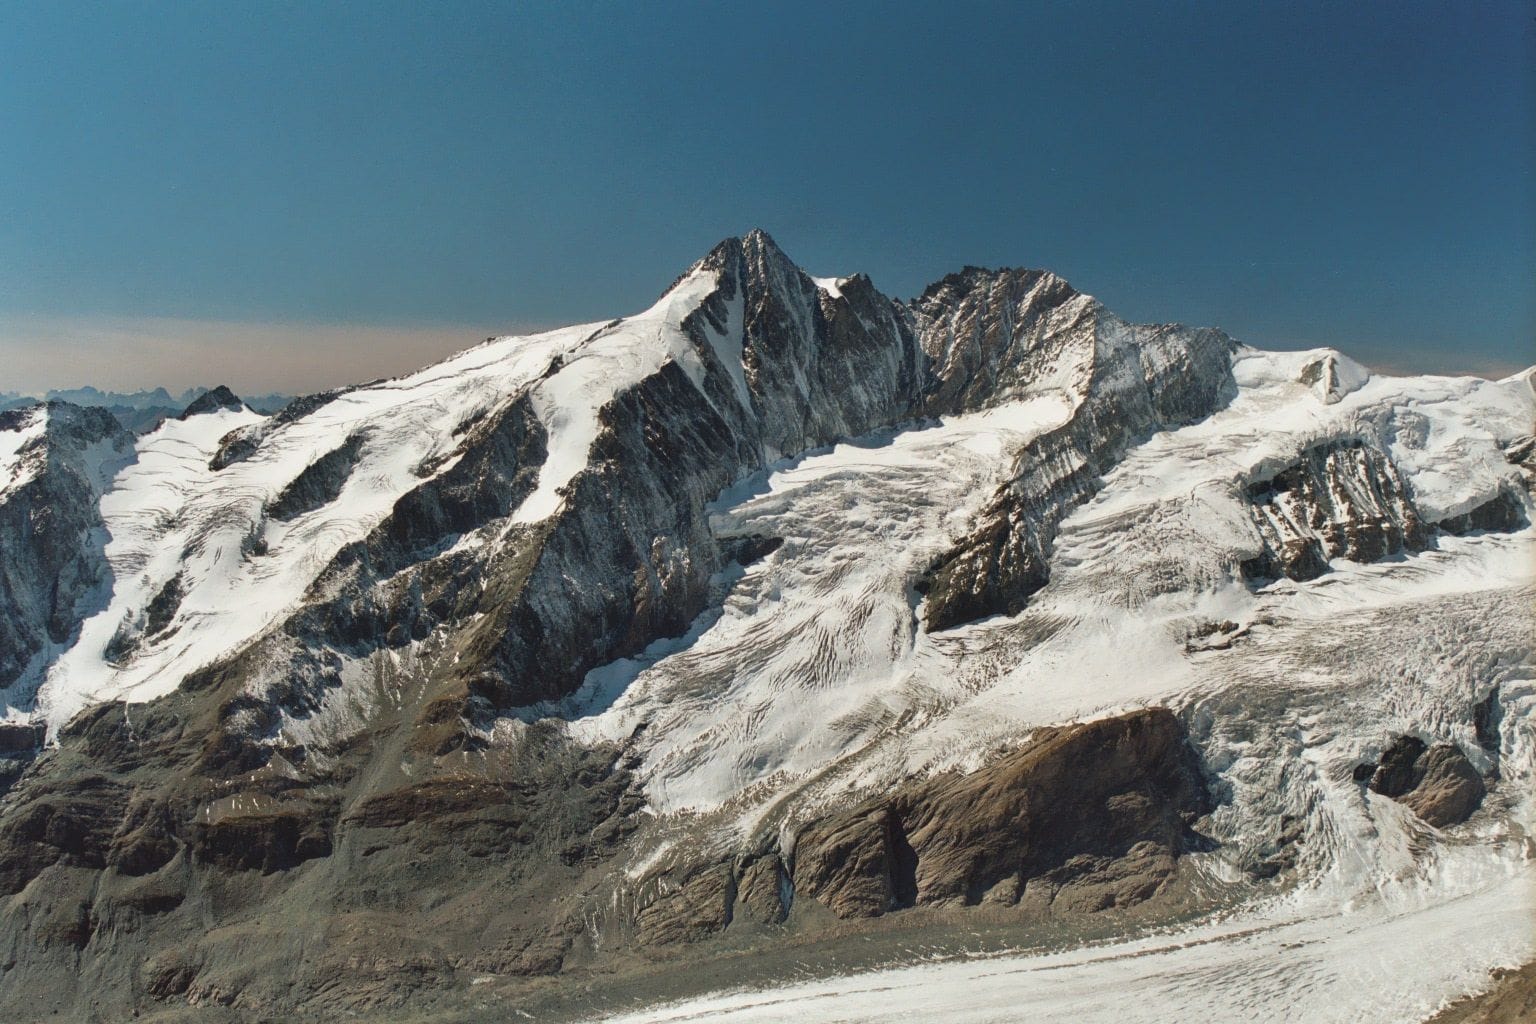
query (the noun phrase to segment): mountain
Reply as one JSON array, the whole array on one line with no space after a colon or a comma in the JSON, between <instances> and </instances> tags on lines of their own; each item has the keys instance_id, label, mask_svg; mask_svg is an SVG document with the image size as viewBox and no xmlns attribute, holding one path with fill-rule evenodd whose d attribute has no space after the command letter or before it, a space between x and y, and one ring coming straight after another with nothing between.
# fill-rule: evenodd
<instances>
[{"instance_id":1,"label":"mountain","mask_svg":"<svg viewBox=\"0 0 1536 1024\"><path fill-rule=\"evenodd\" d=\"M186 400L178 402L164 387L127 393L104 391L88 385L78 388L49 390L42 398L47 401L56 401L89 407L101 407L120 406L139 411L155 408L169 408L179 404L186 405Z\"/></svg>"},{"instance_id":2,"label":"mountain","mask_svg":"<svg viewBox=\"0 0 1536 1024\"><path fill-rule=\"evenodd\" d=\"M1485 984L1487 967L1529 961L1530 868L1520 838L1532 817L1532 372L1503 380L1376 377L1338 352L1260 353L1215 330L1129 324L1049 272L964 268L903 303L862 277L812 278L759 231L720 243L640 315L485 343L409 376L299 398L267 416L220 388L137 439L57 402L0 419L0 644L8 791L0 803L0 1007L78 1017L203 1012L212 1019L477 1018L486 1005L569 1018L728 985L868 967L919 947L938 953L1134 940L1145 928L1190 928L1187 961L1207 973L1235 962L1242 934L1272 943L1274 977L1307 980L1315 1005L1358 1019L1402 1019ZM1371 936L1406 982L1354 1014L1356 953L1340 935ZM1090 994L1105 977L1090 959L1059 975ZM1233 1007L1295 992L1235 982Z\"/></svg>"},{"instance_id":3,"label":"mountain","mask_svg":"<svg viewBox=\"0 0 1536 1024\"><path fill-rule=\"evenodd\" d=\"M9 392L0 393L0 411L47 403L64 403L87 408L103 408L109 411L124 428L135 433L146 433L159 426L162 421L178 414L211 389L201 387L189 388L175 398L163 387L129 393L102 391L92 386L79 388L50 390L41 397L30 396ZM292 400L291 396L274 393L244 400L251 409L268 414L276 412Z\"/></svg>"}]
</instances>

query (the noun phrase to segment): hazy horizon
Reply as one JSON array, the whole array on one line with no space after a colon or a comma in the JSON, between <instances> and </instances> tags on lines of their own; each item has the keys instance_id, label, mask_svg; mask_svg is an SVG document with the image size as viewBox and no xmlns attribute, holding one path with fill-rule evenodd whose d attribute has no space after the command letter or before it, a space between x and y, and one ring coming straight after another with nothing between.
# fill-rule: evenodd
<instances>
[{"instance_id":1,"label":"hazy horizon","mask_svg":"<svg viewBox=\"0 0 1536 1024\"><path fill-rule=\"evenodd\" d=\"M815 275L867 273L886 294L903 298L963 264L1049 268L1129 320L1216 326L1259 348L1335 347L1377 367L1495 374L1536 362L1536 27L1526 4L1048 4L777 5L771 10L710 6L411 4L386 0L370 5L11 4L0 18L0 390L226 383L237 390L295 392L406 372L490 336L634 313L719 239L761 226Z\"/></svg>"},{"instance_id":2,"label":"hazy horizon","mask_svg":"<svg viewBox=\"0 0 1536 1024\"><path fill-rule=\"evenodd\" d=\"M278 324L144 318L8 321L0 316L0 364L8 368L0 382L0 391L33 395L88 386L125 393L164 387L174 395L188 388L227 385L239 395L300 394L411 373L494 336L535 334L567 324L481 325ZM1500 378L1536 365L1536 356L1523 363L1428 347L1343 346L1303 339L1254 346L1279 349L1336 348L1379 373L1470 375ZM596 322L640 311L631 308L589 318ZM1234 335L1238 342L1256 343Z\"/></svg>"}]
</instances>

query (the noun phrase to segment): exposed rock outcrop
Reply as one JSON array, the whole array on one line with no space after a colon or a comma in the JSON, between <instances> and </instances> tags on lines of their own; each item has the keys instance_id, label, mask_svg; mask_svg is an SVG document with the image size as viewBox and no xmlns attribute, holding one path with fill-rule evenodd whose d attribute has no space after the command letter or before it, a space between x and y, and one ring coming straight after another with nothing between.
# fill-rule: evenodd
<instances>
[{"instance_id":1,"label":"exposed rock outcrop","mask_svg":"<svg viewBox=\"0 0 1536 1024\"><path fill-rule=\"evenodd\" d=\"M1336 353L1330 352L1311 360L1303 367L1298 379L1300 383L1311 385L1318 398L1326 404L1336 404L1347 395L1360 388L1369 379L1369 373L1359 364Z\"/></svg>"},{"instance_id":2,"label":"exposed rock outcrop","mask_svg":"<svg viewBox=\"0 0 1536 1024\"><path fill-rule=\"evenodd\" d=\"M796 838L793 875L796 891L819 901L841 917L867 917L914 905L917 897L915 875L918 859L909 841L897 807L881 799L846 813L834 815L814 823Z\"/></svg>"},{"instance_id":3,"label":"exposed rock outcrop","mask_svg":"<svg viewBox=\"0 0 1536 1024\"><path fill-rule=\"evenodd\" d=\"M193 416L225 410L238 411L246 408L243 402L226 385L219 385L195 399L179 414L178 419L185 420Z\"/></svg>"},{"instance_id":4,"label":"exposed rock outcrop","mask_svg":"<svg viewBox=\"0 0 1536 1024\"><path fill-rule=\"evenodd\" d=\"M356 462L365 439L364 435L357 434L350 437L340 446L322 455L283 488L268 507L268 515L277 520L289 520L335 501Z\"/></svg>"},{"instance_id":5,"label":"exposed rock outcrop","mask_svg":"<svg viewBox=\"0 0 1536 1024\"><path fill-rule=\"evenodd\" d=\"M1244 562L1241 570L1250 579L1313 579L1327 571L1329 559L1340 558L1369 563L1403 551L1422 551L1428 544L1430 532L1413 503L1402 475L1387 455L1361 440L1323 443L1305 450L1296 463L1247 487L1249 510L1262 543L1260 553Z\"/></svg>"},{"instance_id":6,"label":"exposed rock outcrop","mask_svg":"<svg viewBox=\"0 0 1536 1024\"><path fill-rule=\"evenodd\" d=\"M943 775L814 823L796 837L793 874L795 889L845 917L873 916L906 906L1014 904L1088 912L1138 903L1155 894L1172 879L1178 856L1203 845L1190 826L1211 808L1196 758L1176 717L1162 708L1042 732L1022 748L968 774Z\"/></svg>"},{"instance_id":7,"label":"exposed rock outcrop","mask_svg":"<svg viewBox=\"0 0 1536 1024\"><path fill-rule=\"evenodd\" d=\"M636 938L643 944L662 945L698 940L724 930L731 922L737 895L737 884L730 864L720 864L697 869L677 879L671 872L653 883L663 887L662 894L639 907L635 919Z\"/></svg>"},{"instance_id":8,"label":"exposed rock outcrop","mask_svg":"<svg viewBox=\"0 0 1536 1024\"><path fill-rule=\"evenodd\" d=\"M1505 458L1512 465L1519 467L1524 473L1528 482L1536 475L1536 435L1527 435L1511 439L1504 447Z\"/></svg>"},{"instance_id":9,"label":"exposed rock outcrop","mask_svg":"<svg viewBox=\"0 0 1536 1024\"><path fill-rule=\"evenodd\" d=\"M1061 520L1098 491L1101 477L1135 441L1158 430L1204 418L1225 404L1235 393L1230 360L1233 342L1221 332L1180 327L1131 328L1082 296L1049 307L1056 322L1048 332L1038 328L1037 291L1027 291L1021 309L995 309L991 328L980 335L1005 352L1014 352L1037 378L1058 379L1076 404L1067 422L1030 443L1016 460L1011 481L999 489L984 508L975 529L931 568L916 588L927 596L922 611L929 630L945 629L990 615L1018 613L1048 579L1051 548ZM946 319L936 314L952 288L943 285L926 297L927 338L939 332ZM963 301L951 316L959 324L971 324L977 314ZM1026 325L1029 333L1015 341L1012 329ZM1042 293L1059 299L1059 289L1049 284Z\"/></svg>"},{"instance_id":10,"label":"exposed rock outcrop","mask_svg":"<svg viewBox=\"0 0 1536 1024\"><path fill-rule=\"evenodd\" d=\"M1524 506L1516 492L1507 485L1500 487L1496 495L1480 503L1463 513L1439 521L1435 525L1442 531L1455 535L1462 535L1484 531L1509 532L1523 528L1527 524Z\"/></svg>"},{"instance_id":11,"label":"exposed rock outcrop","mask_svg":"<svg viewBox=\"0 0 1536 1024\"><path fill-rule=\"evenodd\" d=\"M61 648L72 641L83 618L98 607L111 576L103 552L107 539L100 512L100 498L115 472L134 458L134 437L104 408L80 408L59 401L0 414L0 432L18 432L26 438L15 455L15 474L0 477L0 692L18 686L27 692L13 692L8 699L26 707L40 678L40 666L32 663L47 647Z\"/></svg>"},{"instance_id":12,"label":"exposed rock outcrop","mask_svg":"<svg viewBox=\"0 0 1536 1024\"><path fill-rule=\"evenodd\" d=\"M991 270L969 266L940 280L909 304L914 329L931 368L922 398L923 412L932 415L981 409L1014 399L1049 382L1068 388L1090 369L1091 353L1072 343L1092 331L1097 305L1055 275L1040 270Z\"/></svg>"},{"instance_id":13,"label":"exposed rock outcrop","mask_svg":"<svg viewBox=\"0 0 1536 1024\"><path fill-rule=\"evenodd\" d=\"M1441 743L1430 746L1415 737L1405 735L1397 738L1387 749L1369 778L1368 786L1373 791L1401 802L1427 823L1440 829L1465 822L1480 805L1486 793L1485 783L1456 744Z\"/></svg>"}]
</instances>

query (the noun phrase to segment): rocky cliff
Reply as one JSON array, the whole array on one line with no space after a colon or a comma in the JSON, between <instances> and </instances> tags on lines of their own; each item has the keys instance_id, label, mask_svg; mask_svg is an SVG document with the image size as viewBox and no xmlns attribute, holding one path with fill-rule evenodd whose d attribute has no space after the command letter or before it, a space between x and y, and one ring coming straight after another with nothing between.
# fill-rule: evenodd
<instances>
[{"instance_id":1,"label":"rocky cliff","mask_svg":"<svg viewBox=\"0 0 1536 1024\"><path fill-rule=\"evenodd\" d=\"M29 708L50 656L75 641L81 620L101 607L113 581L102 552L107 539L99 506L115 472L134 457L134 439L107 410L51 402L0 414L0 451L7 455L0 477L0 689L8 705Z\"/></svg>"}]
</instances>

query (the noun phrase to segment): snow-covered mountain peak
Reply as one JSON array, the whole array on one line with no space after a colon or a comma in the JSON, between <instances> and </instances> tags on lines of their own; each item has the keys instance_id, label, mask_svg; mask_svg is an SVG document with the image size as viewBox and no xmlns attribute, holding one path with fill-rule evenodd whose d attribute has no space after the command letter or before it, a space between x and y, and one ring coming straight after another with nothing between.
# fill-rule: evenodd
<instances>
[{"instance_id":1,"label":"snow-covered mountain peak","mask_svg":"<svg viewBox=\"0 0 1536 1024\"><path fill-rule=\"evenodd\" d=\"M101 503L112 595L45 670L40 700L56 727L85 704L114 695L150 698L214 662L323 617L313 601L394 605L394 576L477 558L486 573L503 558L522 559L529 532L548 536L525 588L539 618L563 614L540 589L585 573L645 572L651 594L614 619L614 630L526 693L531 696L571 690L595 659L628 653L698 612L708 578L732 559L710 531L705 507L725 486L781 458L923 417L1039 400L1075 408L1097 387L1140 386L1142 354L1157 364L1162 341L1109 319L1097 303L1045 272L967 270L930 289L911 308L886 297L862 274L818 284L760 230L720 242L644 312L607 322L491 340L410 375L302 399L271 418L252 413L225 387L208 392L180 418L143 437L137 457ZM611 565L561 566L560 545L611 544L606 494L620 488L655 491ZM500 641L493 670L521 678L522 641ZM594 577L590 614L609 617L614 594ZM461 614L443 607L427 616L429 631ZM690 537L673 551L650 550L669 534ZM37 682L9 680L21 707Z\"/></svg>"},{"instance_id":2,"label":"snow-covered mountain peak","mask_svg":"<svg viewBox=\"0 0 1536 1024\"><path fill-rule=\"evenodd\" d=\"M1333 404L1365 384L1370 378L1370 373L1364 366L1334 350L1328 350L1308 360L1303 366L1298 378L1301 383L1311 385L1319 398L1327 404Z\"/></svg>"},{"instance_id":3,"label":"snow-covered mountain peak","mask_svg":"<svg viewBox=\"0 0 1536 1024\"><path fill-rule=\"evenodd\" d=\"M298 999L376 998L378 977L440 978L462 990L559 969L569 955L591 968L680 942L775 942L781 925L813 938L833 920L922 908L1046 918L1060 936L1108 906L1154 924L1246 900L1250 917L1430 892L1428 880L1525 873L1533 758L1529 572L1536 473L1533 380L1372 376L1337 352L1258 352L1210 329L1128 323L1047 271L963 269L903 304L862 276L811 278L760 231L721 242L640 313L528 336L495 338L414 373L310 396L263 417L226 393L136 439L105 415L61 405L0 415L0 790L0 931L15 956L1 991L51 970L71 983L123 977L155 999L250 1000L249 936L281 936L297 965L339 950ZM351 989L356 963L383 965ZM37 754L45 723L58 750Z\"/></svg>"}]
</instances>

